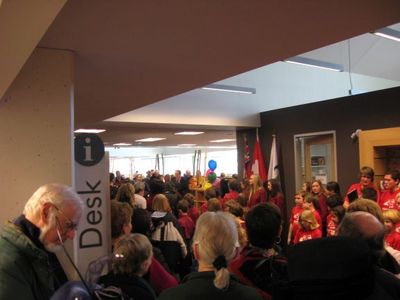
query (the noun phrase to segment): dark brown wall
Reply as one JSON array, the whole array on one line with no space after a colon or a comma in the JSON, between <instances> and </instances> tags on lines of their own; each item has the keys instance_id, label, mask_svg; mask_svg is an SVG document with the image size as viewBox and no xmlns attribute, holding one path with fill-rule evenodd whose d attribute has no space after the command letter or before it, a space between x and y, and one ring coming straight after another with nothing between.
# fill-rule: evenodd
<instances>
[{"instance_id":1,"label":"dark brown wall","mask_svg":"<svg viewBox=\"0 0 400 300\"><path fill-rule=\"evenodd\" d=\"M287 203L287 213L291 209L294 203L293 199L295 191L294 141L294 134L334 130L336 131L337 167L338 181L344 193L350 184L358 180L359 161L358 142L354 142L349 138L352 132L359 128L365 130L400 126L400 87L375 92L340 98L332 100L298 106L261 113L261 127L259 131L259 136L267 168L268 168L270 151L273 133L277 134L277 141L280 148L280 170L282 177L282 183ZM243 174L243 134L248 136L251 156L254 143L255 130L237 130L239 174Z\"/></svg>"}]
</instances>

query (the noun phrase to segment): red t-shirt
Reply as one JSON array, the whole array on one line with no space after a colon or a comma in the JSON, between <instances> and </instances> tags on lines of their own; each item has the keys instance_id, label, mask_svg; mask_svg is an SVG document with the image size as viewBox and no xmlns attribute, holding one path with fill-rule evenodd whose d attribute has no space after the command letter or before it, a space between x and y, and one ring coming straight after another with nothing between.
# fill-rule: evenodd
<instances>
[{"instance_id":1,"label":"red t-shirt","mask_svg":"<svg viewBox=\"0 0 400 300\"><path fill-rule=\"evenodd\" d=\"M313 214L314 212L314 216L316 220L320 227L318 228L322 228L322 220L320 215L318 211L314 209Z\"/></svg>"},{"instance_id":2,"label":"red t-shirt","mask_svg":"<svg viewBox=\"0 0 400 300\"><path fill-rule=\"evenodd\" d=\"M249 200L248 203L248 207L249 209L256 205L260 203L265 203L266 201L266 193L264 189L265 188L261 188L256 191L256 192L251 195Z\"/></svg>"},{"instance_id":3,"label":"red t-shirt","mask_svg":"<svg viewBox=\"0 0 400 300\"><path fill-rule=\"evenodd\" d=\"M304 231L303 229L299 229L299 230L296 235L294 240L294 244L295 244L308 240L320 238L322 237L322 233L320 229L321 228L316 228L316 229L308 231Z\"/></svg>"},{"instance_id":4,"label":"red t-shirt","mask_svg":"<svg viewBox=\"0 0 400 300\"><path fill-rule=\"evenodd\" d=\"M236 191L230 191L230 192L225 194L223 198L220 202L221 202L221 206L224 210L225 206L225 203L230 200L236 200L238 197L239 193Z\"/></svg>"},{"instance_id":5,"label":"red t-shirt","mask_svg":"<svg viewBox=\"0 0 400 300\"><path fill-rule=\"evenodd\" d=\"M399 210L399 207L397 203L397 199L396 197L399 192L400 194L400 189L398 189L394 191L393 192L389 190L385 190L382 192L381 193L379 197L378 204L381 208L382 210L395 209Z\"/></svg>"},{"instance_id":6,"label":"red t-shirt","mask_svg":"<svg viewBox=\"0 0 400 300\"><path fill-rule=\"evenodd\" d=\"M205 213L207 211L208 207L208 201L207 201L203 203L200 208L201 213Z\"/></svg>"},{"instance_id":7,"label":"red t-shirt","mask_svg":"<svg viewBox=\"0 0 400 300\"><path fill-rule=\"evenodd\" d=\"M190 240L192 237L194 232L194 228L195 228L193 220L187 215L183 215L179 217L178 221L180 226L183 228L186 240Z\"/></svg>"},{"instance_id":8,"label":"red t-shirt","mask_svg":"<svg viewBox=\"0 0 400 300\"><path fill-rule=\"evenodd\" d=\"M344 199L344 205L345 207L349 205L349 200L347 196L347 194L354 190L357 190L358 197L361 198L362 196L362 187L361 183L354 183L356 184L352 184L349 188ZM372 188L376 190L377 195L377 199L379 199L379 192L376 188L372 182L365 188Z\"/></svg>"},{"instance_id":9,"label":"red t-shirt","mask_svg":"<svg viewBox=\"0 0 400 300\"><path fill-rule=\"evenodd\" d=\"M299 220L300 216L303 211L303 210L302 206L296 205L292 210L290 220L290 222L292 226L293 237L295 237L299 228Z\"/></svg>"},{"instance_id":10,"label":"red t-shirt","mask_svg":"<svg viewBox=\"0 0 400 300\"><path fill-rule=\"evenodd\" d=\"M335 236L336 234L336 230L337 226L335 222L333 220L333 216L334 216L332 212L330 212L327 217L326 219L327 221L327 236Z\"/></svg>"},{"instance_id":11,"label":"red t-shirt","mask_svg":"<svg viewBox=\"0 0 400 300\"><path fill-rule=\"evenodd\" d=\"M400 223L397 223L392 231L385 236L385 241L387 245L395 249L400 251Z\"/></svg>"},{"instance_id":12,"label":"red t-shirt","mask_svg":"<svg viewBox=\"0 0 400 300\"><path fill-rule=\"evenodd\" d=\"M194 206L195 207L191 207L188 212L188 216L191 218L195 225L199 216L199 210L198 208Z\"/></svg>"}]
</instances>

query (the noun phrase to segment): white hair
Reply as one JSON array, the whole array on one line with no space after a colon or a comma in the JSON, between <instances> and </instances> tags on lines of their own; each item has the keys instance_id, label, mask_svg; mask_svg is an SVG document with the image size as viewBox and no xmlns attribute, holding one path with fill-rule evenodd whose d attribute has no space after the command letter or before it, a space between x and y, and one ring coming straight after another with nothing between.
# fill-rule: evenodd
<instances>
[{"instance_id":1,"label":"white hair","mask_svg":"<svg viewBox=\"0 0 400 300\"><path fill-rule=\"evenodd\" d=\"M75 193L71 187L61 184L55 183L50 184L46 184L38 188L33 194L30 198L25 205L23 212L24 215L36 218L40 217L41 205L45 203L50 203L54 205L58 208L62 208L66 203L68 203L74 206L78 212L83 212L83 203L78 194Z\"/></svg>"},{"instance_id":2,"label":"white hair","mask_svg":"<svg viewBox=\"0 0 400 300\"><path fill-rule=\"evenodd\" d=\"M207 212L202 214L197 221L195 233L193 239L194 243L198 245L198 251L200 260L209 265L212 265L218 256L223 256L227 263L235 257L238 246L239 248L237 227L233 217L231 214L219 211L217 212ZM230 279L229 270L225 267L218 270L215 268L215 274L214 285L219 289L224 289L229 285Z\"/></svg>"}]
</instances>

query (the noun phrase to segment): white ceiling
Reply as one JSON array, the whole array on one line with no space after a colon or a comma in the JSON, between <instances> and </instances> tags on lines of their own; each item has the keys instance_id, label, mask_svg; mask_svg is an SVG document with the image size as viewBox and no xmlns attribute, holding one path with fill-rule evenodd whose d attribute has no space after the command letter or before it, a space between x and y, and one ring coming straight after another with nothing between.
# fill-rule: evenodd
<instances>
[{"instance_id":1,"label":"white ceiling","mask_svg":"<svg viewBox=\"0 0 400 300\"><path fill-rule=\"evenodd\" d=\"M347 73L325 72L280 62L286 58L399 22L400 1L396 0L384 0L367 2L363 0L343 1L253 1L245 6L241 0L198 1L162 0L150 1L68 0L38 44L39 47L72 51L75 56L75 128L107 128L100 136L109 144L120 142L134 143L137 139L148 137L165 137L164 141L148 144L152 146L173 146L184 143L194 143L200 146L211 146L210 140L235 137L235 128L259 127L259 112L289 106L348 95L349 77ZM399 44L368 35L364 38L351 39L352 76L355 89L366 91L398 85ZM238 95L197 89L216 81L230 85L252 87L258 89L255 95ZM308 55L346 65L347 58L346 45L339 44L330 50L319 50ZM202 130L205 134L194 137L178 137L173 133L183 129ZM392 58L388 65L382 60Z\"/></svg>"},{"instance_id":2,"label":"white ceiling","mask_svg":"<svg viewBox=\"0 0 400 300\"><path fill-rule=\"evenodd\" d=\"M367 33L353 38L299 55L344 66L344 72L335 72L281 62L274 63L218 82L220 84L256 88L256 93L251 95L196 89L143 107L111 118L106 121L127 122L150 124L165 123L190 125L194 130L200 125L231 127L260 127L259 112L341 97L349 95L351 84L353 93L366 92L393 87L400 85L400 42L393 41ZM396 30L400 30L400 23L389 27ZM193 137L193 142L198 143L198 137ZM349 75L349 48L350 50L350 71Z\"/></svg>"}]
</instances>

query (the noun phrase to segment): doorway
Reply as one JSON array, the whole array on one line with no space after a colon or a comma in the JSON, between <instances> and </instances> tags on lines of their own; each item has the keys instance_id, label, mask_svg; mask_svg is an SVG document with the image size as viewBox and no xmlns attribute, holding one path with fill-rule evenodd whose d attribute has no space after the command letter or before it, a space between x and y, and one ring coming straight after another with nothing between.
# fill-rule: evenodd
<instances>
[{"instance_id":1,"label":"doorway","mask_svg":"<svg viewBox=\"0 0 400 300\"><path fill-rule=\"evenodd\" d=\"M296 189L300 189L302 187L303 183L307 181L320 180L324 186L328 181L337 181L336 162L336 142L335 131L329 131L325 132L320 132L294 135L295 159Z\"/></svg>"}]
</instances>

